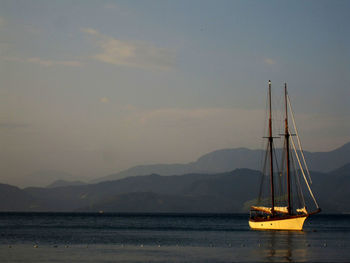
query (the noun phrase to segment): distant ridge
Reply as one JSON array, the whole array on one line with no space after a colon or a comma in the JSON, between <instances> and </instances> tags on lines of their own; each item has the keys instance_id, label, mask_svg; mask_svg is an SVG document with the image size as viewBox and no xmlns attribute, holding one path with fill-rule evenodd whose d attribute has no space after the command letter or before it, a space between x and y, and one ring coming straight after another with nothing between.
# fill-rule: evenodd
<instances>
[{"instance_id":1,"label":"distant ridge","mask_svg":"<svg viewBox=\"0 0 350 263\"><path fill-rule=\"evenodd\" d=\"M0 211L8 212L17 211L30 211L35 205L35 201L33 197L29 194L17 187L6 184L0 184Z\"/></svg>"},{"instance_id":2,"label":"distant ridge","mask_svg":"<svg viewBox=\"0 0 350 263\"><path fill-rule=\"evenodd\" d=\"M201 174L195 173L176 176L162 176L155 174L143 176L135 176L113 181L108 181L95 184L89 184L74 186L66 186L51 188L30 187L23 189L8 185L0 184L0 211L37 211L66 212L78 211L83 212L96 212L100 211L109 212L144 212L157 213L161 212L198 213L236 213L249 211L245 205L255 198L258 191L261 172L249 169L237 169L230 172L211 174ZM311 172L313 182L312 186L313 192L317 195L319 205L325 213L343 213L350 212L350 163L328 173Z\"/></svg>"},{"instance_id":3,"label":"distant ridge","mask_svg":"<svg viewBox=\"0 0 350 263\"><path fill-rule=\"evenodd\" d=\"M45 187L48 188L63 187L68 186L72 186L83 185L87 183L80 181L73 181L61 180L57 180L47 186Z\"/></svg>"},{"instance_id":4,"label":"distant ridge","mask_svg":"<svg viewBox=\"0 0 350 263\"><path fill-rule=\"evenodd\" d=\"M164 164L142 165L135 166L115 174L108 175L94 180L91 182L95 183L104 181L115 180L131 176L146 175L154 173L162 175L180 175L188 173L219 173L231 171L240 168L246 168L256 170L260 170L260 163L263 150L253 150L245 148L238 148L234 149L224 149L211 152L200 157L197 161L184 164ZM350 162L350 142L332 151L326 152L313 152L304 151L310 170L322 172L328 172L336 169Z\"/></svg>"},{"instance_id":5,"label":"distant ridge","mask_svg":"<svg viewBox=\"0 0 350 263\"><path fill-rule=\"evenodd\" d=\"M19 187L30 186L35 186L44 187L52 183L57 180L61 180L68 181L74 180L73 175L67 172L59 170L39 170L32 173L26 175L26 176L21 178L16 185L21 186Z\"/></svg>"},{"instance_id":6,"label":"distant ridge","mask_svg":"<svg viewBox=\"0 0 350 263\"><path fill-rule=\"evenodd\" d=\"M165 164L143 165L138 165L121 172L96 179L92 181L93 183L112 180L115 180L131 176L146 175L154 173L161 175L181 175L191 173L218 173L231 171L235 169L241 168L258 169L258 164L255 160L259 160L262 150L252 150L245 148L239 148L235 149L227 149L217 150L202 156L195 162L184 164Z\"/></svg>"},{"instance_id":7,"label":"distant ridge","mask_svg":"<svg viewBox=\"0 0 350 263\"><path fill-rule=\"evenodd\" d=\"M337 169L349 163L350 163L350 141L342 146L332 151L326 152L315 152L313 153L309 152L305 153L306 158L308 158L309 162L309 166L311 170L323 172L329 172Z\"/></svg>"}]
</instances>

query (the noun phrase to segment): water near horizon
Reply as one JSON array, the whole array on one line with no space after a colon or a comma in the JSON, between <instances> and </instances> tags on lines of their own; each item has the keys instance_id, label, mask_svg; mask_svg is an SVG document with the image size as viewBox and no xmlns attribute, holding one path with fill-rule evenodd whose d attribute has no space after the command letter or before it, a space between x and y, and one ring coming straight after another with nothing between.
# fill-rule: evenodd
<instances>
[{"instance_id":1,"label":"water near horizon","mask_svg":"<svg viewBox=\"0 0 350 263\"><path fill-rule=\"evenodd\" d=\"M287 231L253 231L249 229L247 214L216 215L212 214L117 214L109 213L101 214L79 213L0 213L0 262L126 262L130 263L141 262L293 262L350 262L350 215L329 215L321 214L310 218L305 222L304 231L291 232Z\"/></svg>"}]
</instances>

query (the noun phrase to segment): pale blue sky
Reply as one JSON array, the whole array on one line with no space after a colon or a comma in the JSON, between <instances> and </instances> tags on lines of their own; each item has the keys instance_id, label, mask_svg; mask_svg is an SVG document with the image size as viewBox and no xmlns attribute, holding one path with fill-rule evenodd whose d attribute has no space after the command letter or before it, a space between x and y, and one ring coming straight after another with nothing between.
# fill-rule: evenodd
<instances>
[{"instance_id":1,"label":"pale blue sky","mask_svg":"<svg viewBox=\"0 0 350 263\"><path fill-rule=\"evenodd\" d=\"M27 174L44 169L63 170L83 178L103 176L138 164L169 162L190 162L207 152L221 148L242 147L259 148L264 115L267 79L272 80L276 98L281 96L283 83L287 82L306 150L315 151L330 150L350 141L350 87L350 66L349 1L91 1L0 1L0 128L1 142L0 151L2 182L21 184Z\"/></svg>"}]
</instances>

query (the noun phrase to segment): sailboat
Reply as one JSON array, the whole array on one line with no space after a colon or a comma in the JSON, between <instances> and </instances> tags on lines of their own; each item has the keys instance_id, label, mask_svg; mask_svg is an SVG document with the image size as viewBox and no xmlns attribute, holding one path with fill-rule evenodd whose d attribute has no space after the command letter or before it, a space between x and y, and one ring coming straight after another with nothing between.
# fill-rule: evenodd
<instances>
[{"instance_id":1,"label":"sailboat","mask_svg":"<svg viewBox=\"0 0 350 263\"><path fill-rule=\"evenodd\" d=\"M274 138L280 138L273 135L272 119L271 92L271 82L269 79L268 86L268 136L263 137L267 139L266 152L264 160L264 167L260 187L259 196L255 203L250 210L249 225L251 229L258 230L302 230L305 221L309 216L320 212L321 210L310 187L311 182L311 177L307 166L296 126L292 108L287 89L287 84L284 85L284 134L280 134L284 139L284 146L282 150L278 151L274 149ZM292 117L294 128L292 133L288 123L288 118L289 112ZM308 190L309 194L309 200L304 195L302 190ZM294 143L294 136L296 137L298 143ZM279 165L278 161L278 156L282 161ZM290 152L292 148L295 152ZM263 196L264 192L266 196Z\"/></svg>"}]
</instances>

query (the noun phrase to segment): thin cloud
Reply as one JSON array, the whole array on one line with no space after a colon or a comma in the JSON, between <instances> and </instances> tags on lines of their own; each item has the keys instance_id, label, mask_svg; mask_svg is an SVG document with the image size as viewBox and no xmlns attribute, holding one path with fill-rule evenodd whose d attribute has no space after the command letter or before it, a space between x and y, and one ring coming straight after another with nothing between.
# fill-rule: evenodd
<instances>
[{"instance_id":1,"label":"thin cloud","mask_svg":"<svg viewBox=\"0 0 350 263\"><path fill-rule=\"evenodd\" d=\"M101 62L117 65L127 66L151 69L164 70L168 70L174 68L175 54L173 50L166 48L160 48L150 44L142 42L133 42L121 40L100 34L97 30L90 28L84 28L80 30L85 33L95 37L98 45L102 52L93 55L92 58Z\"/></svg>"},{"instance_id":2,"label":"thin cloud","mask_svg":"<svg viewBox=\"0 0 350 263\"><path fill-rule=\"evenodd\" d=\"M16 57L3 57L1 58L7 61L17 62L26 63L31 63L41 65L39 66L49 67L58 65L72 67L79 67L83 66L83 63L79 62L81 61L71 60L50 60L42 59L38 57L33 57L24 59Z\"/></svg>"},{"instance_id":3,"label":"thin cloud","mask_svg":"<svg viewBox=\"0 0 350 263\"><path fill-rule=\"evenodd\" d=\"M272 65L276 64L276 61L270 58L265 58L264 61L266 64Z\"/></svg>"},{"instance_id":4,"label":"thin cloud","mask_svg":"<svg viewBox=\"0 0 350 263\"><path fill-rule=\"evenodd\" d=\"M81 31L88 34L93 35L99 35L99 33L95 30L91 28L82 28Z\"/></svg>"},{"instance_id":5,"label":"thin cloud","mask_svg":"<svg viewBox=\"0 0 350 263\"><path fill-rule=\"evenodd\" d=\"M48 67L58 65L73 67L80 67L83 65L80 61L72 60L47 60L36 57L32 57L27 59L27 62L38 64L42 66Z\"/></svg>"},{"instance_id":6,"label":"thin cloud","mask_svg":"<svg viewBox=\"0 0 350 263\"><path fill-rule=\"evenodd\" d=\"M106 97L102 97L101 99L100 97L100 102L103 103L109 103L109 99Z\"/></svg>"}]
</instances>

